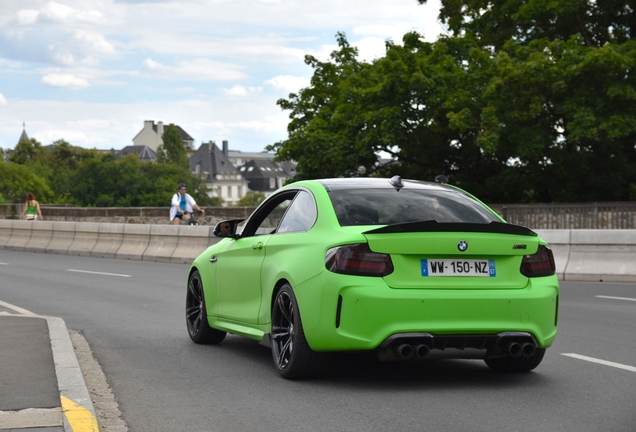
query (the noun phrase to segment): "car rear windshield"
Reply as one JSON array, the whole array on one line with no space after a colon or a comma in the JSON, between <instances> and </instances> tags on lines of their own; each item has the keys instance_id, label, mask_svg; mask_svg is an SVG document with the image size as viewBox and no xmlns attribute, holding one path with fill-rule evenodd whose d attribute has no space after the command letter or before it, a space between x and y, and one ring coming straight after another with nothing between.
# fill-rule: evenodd
<instances>
[{"instance_id":1,"label":"car rear windshield","mask_svg":"<svg viewBox=\"0 0 636 432\"><path fill-rule=\"evenodd\" d=\"M334 190L329 193L335 211L341 226L362 225L387 225L411 222L434 220L441 223L446 222L487 223L500 220L479 202L462 192L453 190L413 189L409 190L405 188L398 192L394 189L364 189Z\"/></svg>"}]
</instances>

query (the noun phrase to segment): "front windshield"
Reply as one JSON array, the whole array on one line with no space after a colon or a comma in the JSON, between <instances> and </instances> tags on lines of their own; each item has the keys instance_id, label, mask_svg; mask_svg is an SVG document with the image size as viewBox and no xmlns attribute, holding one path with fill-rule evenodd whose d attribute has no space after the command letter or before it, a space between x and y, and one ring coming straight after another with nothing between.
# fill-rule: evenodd
<instances>
[{"instance_id":1,"label":"front windshield","mask_svg":"<svg viewBox=\"0 0 636 432\"><path fill-rule=\"evenodd\" d=\"M403 189L398 192L394 189L366 189L334 190L329 193L335 211L341 226L362 225L387 225L411 222L434 220L441 223L450 222L487 223L500 220L480 203L462 192L450 189L441 190L437 189Z\"/></svg>"}]
</instances>

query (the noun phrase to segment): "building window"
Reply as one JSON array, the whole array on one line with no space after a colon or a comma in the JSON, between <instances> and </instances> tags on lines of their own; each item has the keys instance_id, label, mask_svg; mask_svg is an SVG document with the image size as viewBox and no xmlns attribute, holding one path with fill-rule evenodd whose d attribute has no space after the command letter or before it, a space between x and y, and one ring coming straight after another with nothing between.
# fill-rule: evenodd
<instances>
[{"instance_id":1,"label":"building window","mask_svg":"<svg viewBox=\"0 0 636 432\"><path fill-rule=\"evenodd\" d=\"M227 189L227 194L228 198L232 198L232 186L228 186Z\"/></svg>"},{"instance_id":2,"label":"building window","mask_svg":"<svg viewBox=\"0 0 636 432\"><path fill-rule=\"evenodd\" d=\"M275 178L271 178L269 179L270 183L270 189L274 189L276 186L276 180Z\"/></svg>"}]
</instances>

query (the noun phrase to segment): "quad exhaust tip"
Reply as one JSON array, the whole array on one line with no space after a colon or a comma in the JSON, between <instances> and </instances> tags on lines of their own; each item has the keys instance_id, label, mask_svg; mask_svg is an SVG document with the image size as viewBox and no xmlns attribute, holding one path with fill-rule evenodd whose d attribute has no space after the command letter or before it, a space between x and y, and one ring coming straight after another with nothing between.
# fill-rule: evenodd
<instances>
[{"instance_id":1,"label":"quad exhaust tip","mask_svg":"<svg viewBox=\"0 0 636 432\"><path fill-rule=\"evenodd\" d=\"M536 347L531 343L523 343L523 344L516 342L511 342L506 346L505 351L510 357L517 358L521 356L525 358L529 358L535 355L536 351Z\"/></svg>"},{"instance_id":2,"label":"quad exhaust tip","mask_svg":"<svg viewBox=\"0 0 636 432\"><path fill-rule=\"evenodd\" d=\"M413 345L406 343L395 344L383 350L378 353L378 358L383 361L396 360L409 360L413 359L420 360L424 360L429 357L431 350L426 344L419 344Z\"/></svg>"},{"instance_id":3,"label":"quad exhaust tip","mask_svg":"<svg viewBox=\"0 0 636 432\"><path fill-rule=\"evenodd\" d=\"M382 361L409 360L423 360L431 358L451 358L480 359L508 356L514 358L531 358L536 355L538 345L531 334L523 332L502 332L495 335L443 336L435 336L428 333L408 333L398 334L388 337L377 352L378 359ZM437 338L439 343L434 342Z\"/></svg>"}]
</instances>

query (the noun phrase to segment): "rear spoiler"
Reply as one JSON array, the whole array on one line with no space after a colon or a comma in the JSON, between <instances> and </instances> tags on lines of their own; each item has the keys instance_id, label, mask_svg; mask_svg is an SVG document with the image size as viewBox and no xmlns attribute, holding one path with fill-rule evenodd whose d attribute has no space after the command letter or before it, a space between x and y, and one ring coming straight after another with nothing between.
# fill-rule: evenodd
<instances>
[{"instance_id":1,"label":"rear spoiler","mask_svg":"<svg viewBox=\"0 0 636 432\"><path fill-rule=\"evenodd\" d=\"M411 222L389 225L364 232L363 234L399 233L416 232L483 232L532 236L537 237L538 235L528 227L495 221L488 223L438 222L434 220L423 221Z\"/></svg>"}]
</instances>

